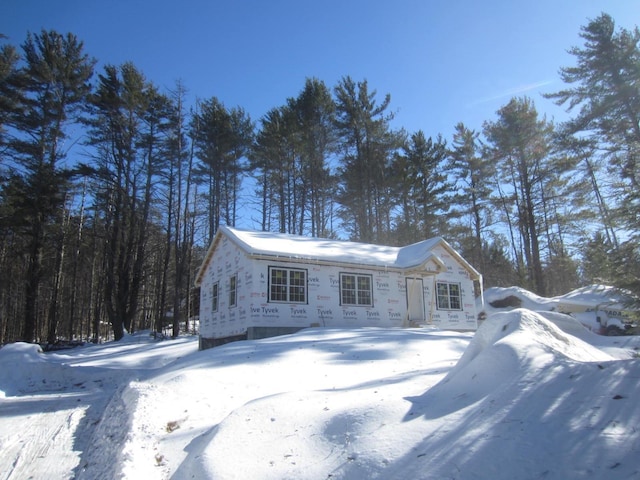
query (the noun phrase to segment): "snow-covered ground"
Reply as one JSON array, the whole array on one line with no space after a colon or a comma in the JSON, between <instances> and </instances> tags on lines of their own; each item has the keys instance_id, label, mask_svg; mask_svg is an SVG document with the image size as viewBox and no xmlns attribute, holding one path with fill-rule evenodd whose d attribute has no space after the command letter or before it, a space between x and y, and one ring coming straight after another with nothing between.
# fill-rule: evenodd
<instances>
[{"instance_id":1,"label":"snow-covered ground","mask_svg":"<svg viewBox=\"0 0 640 480\"><path fill-rule=\"evenodd\" d=\"M156 342L145 332L120 341L43 355L34 345L14 344L0 348L0 480L33 478L126 479L484 479L640 479L640 336L608 337L592 334L573 318L550 311L549 300L529 295L526 308L507 310L488 308L489 317L475 334L430 329L309 329L290 336L234 343L199 352L195 336Z\"/></svg>"}]
</instances>

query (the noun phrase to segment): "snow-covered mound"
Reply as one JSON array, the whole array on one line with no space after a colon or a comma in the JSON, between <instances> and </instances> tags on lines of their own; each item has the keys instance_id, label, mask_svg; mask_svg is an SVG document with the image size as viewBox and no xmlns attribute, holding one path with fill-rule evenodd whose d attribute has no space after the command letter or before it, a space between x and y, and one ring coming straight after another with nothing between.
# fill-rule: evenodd
<instances>
[{"instance_id":1,"label":"snow-covered mound","mask_svg":"<svg viewBox=\"0 0 640 480\"><path fill-rule=\"evenodd\" d=\"M482 299L478 299L477 308L481 318L485 318L497 312L508 311L518 308L523 308L538 312L552 312L563 313L570 316L585 328L596 333L605 333L609 323L620 329L620 333L625 330L622 319L631 313L625 306L625 298L618 289L610 286L598 285L592 285L574 290L566 294L549 298L542 297L519 287L493 287L486 290ZM579 330L569 319L546 314L548 318L562 323L561 328L568 327L576 334Z\"/></svg>"},{"instance_id":2,"label":"snow-covered mound","mask_svg":"<svg viewBox=\"0 0 640 480\"><path fill-rule=\"evenodd\" d=\"M522 478L570 479L583 478L631 478L639 475L640 433L635 426L640 416L640 407L636 400L640 394L640 360L616 361L610 355L562 331L541 315L525 309L492 315L481 327L458 363L440 384L427 391L415 404L411 415L425 417L424 439L419 446L431 457L429 474L417 474L417 478L474 478L499 479Z\"/></svg>"},{"instance_id":3,"label":"snow-covered mound","mask_svg":"<svg viewBox=\"0 0 640 480\"><path fill-rule=\"evenodd\" d=\"M368 463L390 462L397 448L410 448L410 443L395 436L394 430L406 411L405 395L417 395L438 381L462 354L472 334L422 329L306 329L294 335L256 341L239 342L200 352L197 356L181 359L175 366L149 384L134 384L144 402L139 400L134 422L135 432L165 428L168 420L180 426L174 433L167 434L154 445L142 436L133 438L125 449L128 459L123 467L127 478L144 478L159 468L143 461L156 451L162 456L160 468L175 469L175 478L274 479L293 479L340 478L340 470L360 454L358 472L374 471ZM379 434L393 436L376 447L358 444L366 440L370 422L389 423ZM183 445L171 445L187 431L193 431L194 439L186 451ZM181 412L175 412L175 404L180 404ZM364 474L356 478L374 478ZM156 405L152 411L146 405Z\"/></svg>"},{"instance_id":4,"label":"snow-covered mound","mask_svg":"<svg viewBox=\"0 0 640 480\"><path fill-rule=\"evenodd\" d=\"M36 347L21 344L0 349L2 385L8 393L0 401L0 480L28 478L221 479L441 479L606 478L615 480L639 477L640 407L636 399L640 397L640 336L606 337L587 332L570 317L549 310L540 312L520 308L491 315L475 334L428 329L309 329L290 336L239 342L199 352L194 336L158 342L142 335L125 337L127 341L88 346L60 353L39 354Z\"/></svg>"},{"instance_id":5,"label":"snow-covered mound","mask_svg":"<svg viewBox=\"0 0 640 480\"><path fill-rule=\"evenodd\" d=\"M566 294L550 298L542 297L520 287L492 287L484 291L484 304L480 307L488 314L511 308L524 308L535 311L555 311L564 304L582 305L591 309L606 306L622 309L624 300L619 292L615 287L600 285L591 285L574 290Z\"/></svg>"},{"instance_id":6,"label":"snow-covered mound","mask_svg":"<svg viewBox=\"0 0 640 480\"><path fill-rule=\"evenodd\" d=\"M39 345L20 342L0 347L0 396L9 396L36 391L51 391L59 389L65 385L65 374L61 376L59 365L51 366Z\"/></svg>"},{"instance_id":7,"label":"snow-covered mound","mask_svg":"<svg viewBox=\"0 0 640 480\"><path fill-rule=\"evenodd\" d=\"M487 289L483 292L484 306L484 310L488 315L504 309L517 308L524 308L535 311L538 310L552 310L556 302L552 299L541 297L531 292L520 287L492 287Z\"/></svg>"},{"instance_id":8,"label":"snow-covered mound","mask_svg":"<svg viewBox=\"0 0 640 480\"><path fill-rule=\"evenodd\" d=\"M287 360L307 372L298 385L274 389L276 393L255 395L251 400L240 404L191 444L193 452L181 463L180 477L239 479L394 478L438 479L587 478L624 478L637 472L634 456L640 453L640 432L621 418L637 418L640 409L632 399L640 393L640 386L632 379L640 373L638 360L619 365L614 357L557 327L555 323L530 310L520 309L490 317L476 334L455 367L433 388L422 383L430 378L430 368L407 375L389 377L381 357L365 348L352 360L368 362L379 380L362 379L348 387L331 386L336 381L325 382L335 374L326 358L319 370L307 362L308 348L319 343L322 330L306 331L312 345L295 335L289 339L298 349L287 353ZM282 341L273 339L271 346L258 342L251 346L252 358L265 358L271 368L290 376L295 369L276 358L268 358L258 352ZM423 338L424 354L437 347L443 337L435 332ZM322 348L336 351L345 338L334 333ZM391 340L385 332L369 347ZM341 369L359 369L364 366L346 362ZM613 449L610 435L620 435ZM220 388L229 388L223 376ZM598 450L605 456L593 457Z\"/></svg>"},{"instance_id":9,"label":"snow-covered mound","mask_svg":"<svg viewBox=\"0 0 640 480\"><path fill-rule=\"evenodd\" d=\"M97 349L91 344L71 350L65 350L53 353L44 353L39 345L21 342L6 345L0 349L0 395L12 396L43 392L53 392L77 389L85 390L105 381L113 381L113 375L118 376L117 369L128 366L132 362L140 369L163 366L168 362L160 352L154 352L154 346L160 346L147 332L141 332L134 335L129 335L119 342L110 342L100 347L100 355L96 355ZM146 344L149 348L140 349L141 344ZM83 368L75 368L79 364Z\"/></svg>"},{"instance_id":10,"label":"snow-covered mound","mask_svg":"<svg viewBox=\"0 0 640 480\"><path fill-rule=\"evenodd\" d=\"M519 359L518 364L523 363L525 358L536 358L539 363L543 358L549 361L556 361L555 357L561 355L576 361L601 361L614 360L611 356L559 328L555 323L567 318L567 315L558 314L550 319L545 318L544 314L525 309L517 309L510 312L503 312L492 315L479 329L458 363L448 376L456 375L458 371L473 361L488 348L496 348L501 345L507 345L512 350L512 354ZM566 324L570 326L575 326L568 317Z\"/></svg>"},{"instance_id":11,"label":"snow-covered mound","mask_svg":"<svg viewBox=\"0 0 640 480\"><path fill-rule=\"evenodd\" d=\"M556 297L555 298L559 300L569 300L583 302L593 306L606 303L620 307L624 300L617 288L611 286L595 284L576 289L566 294Z\"/></svg>"}]
</instances>

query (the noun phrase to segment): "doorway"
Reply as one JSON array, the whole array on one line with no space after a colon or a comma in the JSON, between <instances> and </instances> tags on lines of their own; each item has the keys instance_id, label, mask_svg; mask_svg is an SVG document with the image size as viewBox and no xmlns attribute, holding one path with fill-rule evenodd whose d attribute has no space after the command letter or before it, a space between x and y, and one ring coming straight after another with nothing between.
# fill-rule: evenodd
<instances>
[{"instance_id":1,"label":"doorway","mask_svg":"<svg viewBox=\"0 0 640 480\"><path fill-rule=\"evenodd\" d=\"M423 283L423 278L416 278L406 277L407 312L407 319L410 324L425 322L425 305Z\"/></svg>"}]
</instances>

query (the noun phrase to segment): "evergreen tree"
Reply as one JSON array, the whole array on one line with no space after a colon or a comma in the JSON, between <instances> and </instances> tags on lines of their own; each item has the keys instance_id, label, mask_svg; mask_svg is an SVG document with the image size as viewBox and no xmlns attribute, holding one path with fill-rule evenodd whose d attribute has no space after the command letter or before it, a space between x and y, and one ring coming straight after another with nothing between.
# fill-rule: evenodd
<instances>
[{"instance_id":1,"label":"evergreen tree","mask_svg":"<svg viewBox=\"0 0 640 480\"><path fill-rule=\"evenodd\" d=\"M234 107L229 110L231 127L229 159L225 179L223 193L223 203L225 206L225 220L228 225L235 225L238 219L239 197L243 177L248 167L248 157L255 138L255 126L248 113L241 107Z\"/></svg>"},{"instance_id":2,"label":"evergreen tree","mask_svg":"<svg viewBox=\"0 0 640 480\"><path fill-rule=\"evenodd\" d=\"M304 88L296 98L290 102L296 119L296 129L298 133L299 149L301 167L302 195L300 202L300 233L303 233L305 221L308 217L309 225L308 231L312 237L328 237L333 234L331 226L332 205L334 200L336 180L328 164L328 157L335 152L337 145L334 124L335 106L329 90L322 81L315 79L307 79Z\"/></svg>"},{"instance_id":3,"label":"evergreen tree","mask_svg":"<svg viewBox=\"0 0 640 480\"><path fill-rule=\"evenodd\" d=\"M222 220L227 224L233 226L236 220L237 197L240 186L240 176L244 169L240 162L247 154L253 139L253 124L244 110L240 108L228 109L216 97L200 103L191 123L191 136L194 142L195 154L200 163L196 171L198 181L207 185L208 210L207 214L209 226L208 238L213 238Z\"/></svg>"},{"instance_id":4,"label":"evergreen tree","mask_svg":"<svg viewBox=\"0 0 640 480\"><path fill-rule=\"evenodd\" d=\"M501 185L501 202L504 213L512 227L516 227L521 251L516 254L521 270L522 281L540 295L544 295L545 289L541 244L544 216L540 208L544 191L541 187L541 179L555 174L548 161L552 128L545 120L539 120L537 112L530 99L514 99L498 111L498 120L494 122L487 122L484 127L485 135L491 145L491 158L497 163L498 181ZM515 246L515 239L511 228L512 242Z\"/></svg>"},{"instance_id":5,"label":"evergreen tree","mask_svg":"<svg viewBox=\"0 0 640 480\"><path fill-rule=\"evenodd\" d=\"M466 258L484 272L487 260L482 255L485 231L490 227L493 221L490 202L493 189L492 180L495 176L495 164L483 158L480 154L481 146L479 142L479 133L469 129L462 123L457 123L453 139L453 147L450 151L448 169L455 182L457 194L454 196L453 203L463 219L467 219L465 225L469 225L470 246Z\"/></svg>"},{"instance_id":6,"label":"evergreen tree","mask_svg":"<svg viewBox=\"0 0 640 480\"><path fill-rule=\"evenodd\" d=\"M509 258L507 246L501 237L496 236L483 244L482 251L482 256L485 260L486 269L482 272L484 287L487 288L496 286L499 287L509 287L515 285L519 285L520 280L519 275L513 263ZM463 244L460 251L464 258L467 258L467 250Z\"/></svg>"},{"instance_id":7,"label":"evergreen tree","mask_svg":"<svg viewBox=\"0 0 640 480\"><path fill-rule=\"evenodd\" d=\"M390 128L391 115L385 113L390 105L390 95L386 95L380 105L376 101L376 91L369 92L367 80L357 83L347 76L342 79L334 89L336 108L336 124L337 132L342 144L340 178L341 184L338 198L341 206L341 215L351 238L366 242L379 242L384 243L390 239L391 217L394 206L392 200L390 167L393 156L401 144L401 136Z\"/></svg>"},{"instance_id":8,"label":"evergreen tree","mask_svg":"<svg viewBox=\"0 0 640 480\"><path fill-rule=\"evenodd\" d=\"M3 157L5 156L3 142L4 144L4 131L9 119L9 115L16 109L17 105L15 96L11 92L11 88L8 81L15 75L17 66L19 59L19 55L14 46L10 45L3 45L0 49L0 166L4 165ZM0 171L0 178L4 178L4 172ZM4 38L1 34L0 38Z\"/></svg>"},{"instance_id":9,"label":"evergreen tree","mask_svg":"<svg viewBox=\"0 0 640 480\"><path fill-rule=\"evenodd\" d=\"M173 309L173 338L179 335L181 323L184 317L187 331L189 329L190 307L190 279L191 253L194 241L195 201L192 183L193 171L193 150L188 149L185 101L186 89L179 81L171 95L171 106L165 147L167 155L168 165L165 173L167 204L167 249L173 256L174 274L172 311ZM165 265L169 265L170 258L166 257Z\"/></svg>"},{"instance_id":10,"label":"evergreen tree","mask_svg":"<svg viewBox=\"0 0 640 480\"><path fill-rule=\"evenodd\" d=\"M427 139L421 130L412 135L403 149L403 155L397 156L394 162L394 171L397 183L401 188L399 202L402 206L402 211L397 221L397 230L404 243L415 242L446 233L447 225L447 213L449 209L452 187L448 181L445 166L448 153L445 142L440 135L435 141L431 138Z\"/></svg>"},{"instance_id":11,"label":"evergreen tree","mask_svg":"<svg viewBox=\"0 0 640 480\"><path fill-rule=\"evenodd\" d=\"M224 173L226 168L227 154L230 149L230 141L231 123L229 114L226 108L217 98L213 98L199 103L195 114L192 119L191 134L195 148L195 155L200 161L196 170L197 180L207 186L206 196L208 200L207 219L209 225L207 237L210 241L217 231L222 213L222 196Z\"/></svg>"},{"instance_id":12,"label":"evergreen tree","mask_svg":"<svg viewBox=\"0 0 640 480\"><path fill-rule=\"evenodd\" d=\"M295 112L290 104L285 106L271 109L261 120L261 124L252 153L252 167L254 171L260 172L259 193L262 199L262 230L269 231L275 229L282 233L300 233L299 217L298 213L301 209L300 200L303 188L300 158L300 151L299 130L296 123ZM277 223L274 227L271 222Z\"/></svg>"},{"instance_id":13,"label":"evergreen tree","mask_svg":"<svg viewBox=\"0 0 640 480\"><path fill-rule=\"evenodd\" d=\"M7 185L10 172L9 163L5 142L5 134L10 115L17 106L16 99L10 92L9 80L15 73L19 60L19 56L15 47L11 45L3 45L0 49L0 186L0 240L0 269L3 273L0 283L0 344L20 337L20 330L23 323L14 321L17 311L11 306L19 301L16 293L19 276L19 266L15 260L14 248L18 251L22 249L16 245L17 238L13 234L13 225L11 220L13 214L9 199L12 195ZM0 39L6 38L0 34Z\"/></svg>"},{"instance_id":14,"label":"evergreen tree","mask_svg":"<svg viewBox=\"0 0 640 480\"><path fill-rule=\"evenodd\" d=\"M614 266L612 261L611 246L605 235L601 232L595 232L591 238L586 241L581 250L582 252L581 272L583 282L590 284L611 284L615 282L614 271Z\"/></svg>"},{"instance_id":15,"label":"evergreen tree","mask_svg":"<svg viewBox=\"0 0 640 480\"><path fill-rule=\"evenodd\" d=\"M620 29L616 31L615 24L611 16L604 13L582 28L581 35L585 42L584 47L573 47L569 51L576 59L577 65L561 69L561 79L572 87L550 95L561 105L566 105L569 111L578 109L577 115L563 126L569 134L578 133L591 138L608 159L610 165L621 181L617 184L616 192L619 199L618 213L629 241L617 246L615 253L622 269L621 276L625 287L634 289L635 294L640 298L640 276L636 267L640 253L638 240L640 236L640 57L640 30L636 27L632 30Z\"/></svg>"},{"instance_id":16,"label":"evergreen tree","mask_svg":"<svg viewBox=\"0 0 640 480\"><path fill-rule=\"evenodd\" d=\"M328 237L333 234L331 224L336 181L327 160L337 147L334 129L334 104L329 91L323 82L316 79L307 79L304 88L296 98L289 98L284 106L272 109L263 117L252 155L253 170L260 174L258 193L262 201L262 229L270 230L274 221L277 225L273 227L282 232Z\"/></svg>"},{"instance_id":17,"label":"evergreen tree","mask_svg":"<svg viewBox=\"0 0 640 480\"><path fill-rule=\"evenodd\" d=\"M167 101L133 64L126 63L119 67L106 66L91 102L91 116L87 122L89 129L89 144L95 148L94 165L89 168L94 178L95 197L102 217L107 248L104 253L104 290L106 311L116 340L121 339L126 331L133 332L136 320L140 315L139 304L144 280L153 201L155 200L158 175L164 166L162 143L167 127Z\"/></svg>"},{"instance_id":18,"label":"evergreen tree","mask_svg":"<svg viewBox=\"0 0 640 480\"><path fill-rule=\"evenodd\" d=\"M616 200L612 186L615 182L615 177L606 167L606 159L599 151L597 144L593 138L586 138L561 132L558 140L559 148L574 159L572 183L577 192L576 198L579 208L578 215L580 220L590 225L583 229L588 232L594 229L601 230L610 250L614 251L618 249L618 220L612 207Z\"/></svg>"},{"instance_id":19,"label":"evergreen tree","mask_svg":"<svg viewBox=\"0 0 640 480\"><path fill-rule=\"evenodd\" d=\"M577 66L562 68L560 72L561 78L565 83L576 86L548 95L562 105L566 104L570 112L576 107L580 109L577 115L564 126L570 132L591 132L613 154L612 159L619 168L621 176L628 179L637 187L640 180L637 160L640 144L640 31L637 27L631 31L622 29L616 33L614 20L608 14L602 14L582 29L581 36L585 41L584 48L574 47L568 51L577 59Z\"/></svg>"},{"instance_id":20,"label":"evergreen tree","mask_svg":"<svg viewBox=\"0 0 640 480\"><path fill-rule=\"evenodd\" d=\"M25 254L27 263L24 317L21 338L26 341L36 340L41 323L38 314L39 288L43 278L43 251L49 240L52 225L59 221L71 172L60 164L66 155L63 142L68 124L74 120L90 89L89 81L92 75L94 62L83 51L83 44L72 34L62 35L54 31L43 31L39 34L29 34L22 47L23 65L9 72L2 83L3 110L8 103L15 102L5 118L11 134L6 140L7 154L15 171L8 180L6 200L12 205L10 222L26 240ZM11 69L13 55L9 50L3 49L3 63ZM54 251L60 251L61 245L57 244ZM55 327L50 335L55 337Z\"/></svg>"}]
</instances>

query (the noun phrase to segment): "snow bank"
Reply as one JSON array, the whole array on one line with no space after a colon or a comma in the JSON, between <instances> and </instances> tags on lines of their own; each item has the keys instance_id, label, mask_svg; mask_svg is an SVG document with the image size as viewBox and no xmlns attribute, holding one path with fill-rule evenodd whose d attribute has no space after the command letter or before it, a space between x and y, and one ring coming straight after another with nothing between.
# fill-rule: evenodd
<instances>
[{"instance_id":1,"label":"snow bank","mask_svg":"<svg viewBox=\"0 0 640 480\"><path fill-rule=\"evenodd\" d=\"M103 382L107 379L101 368L84 364L80 370L73 365L77 358L82 358L82 352L87 352L92 346L78 348L74 353L44 353L39 345L20 342L12 344L8 344L0 349L0 392L3 392L5 397L43 393L60 392L87 388L87 384L93 383L93 378L101 378Z\"/></svg>"},{"instance_id":2,"label":"snow bank","mask_svg":"<svg viewBox=\"0 0 640 480\"><path fill-rule=\"evenodd\" d=\"M240 350L250 362L261 357L267 364L252 399L238 404L191 443L188 455L180 466L178 478L270 479L453 478L459 479L566 478L623 478L636 472L634 455L638 455L640 435L627 417L638 419L640 411L632 398L640 393L635 377L640 373L638 361L619 364L612 356L559 328L558 323L594 337L565 315L548 314L554 322L531 310L518 309L493 315L478 330L454 368L433 388L424 382L432 373L428 368L401 379L385 376L385 368L377 349L395 333L378 332L379 338L367 346L368 337L346 339L344 333L310 330L291 337L247 344ZM353 352L341 367L345 380L358 371L365 373L367 365L377 372L378 380L336 388L325 380L336 375L327 356L317 368L310 368L309 360L318 361L317 353L306 350L322 344L322 351ZM430 331L423 339L423 354L438 348L436 342L446 339L447 332ZM301 369L309 374L295 386L266 373L273 370L286 377ZM286 362L282 362L282 352L270 358L266 351L289 343ZM215 370L216 385L228 391L228 380ZM270 393L264 382L276 381ZM395 349L393 355L410 360ZM611 435L621 435L612 443ZM596 458L599 450L606 456Z\"/></svg>"},{"instance_id":3,"label":"snow bank","mask_svg":"<svg viewBox=\"0 0 640 480\"><path fill-rule=\"evenodd\" d=\"M139 433L129 441L125 450L132 454L123 468L129 479L153 474L150 449L160 456L161 468L176 478L273 479L296 478L340 478L340 472L347 466L360 472L359 478L374 478L370 473L393 461L397 447L410 448L410 441L396 438L395 430L406 412L407 402L403 397L417 395L427 387L436 383L457 360L472 335L421 329L317 329L304 330L294 335L254 341L239 342L200 352L179 362L163 375L155 378L152 389L137 385L159 416L150 417L140 401L135 417L140 420ZM150 439L141 433L165 428L169 421L176 421L179 429ZM193 439L188 446L177 448L178 439L187 434Z\"/></svg>"},{"instance_id":4,"label":"snow bank","mask_svg":"<svg viewBox=\"0 0 640 480\"><path fill-rule=\"evenodd\" d=\"M566 294L549 298L541 297L519 287L493 287L486 290L482 299L477 299L477 311L481 312L480 317L487 317L497 312L508 311L518 308L523 308L538 312L548 312L545 316L553 321L563 329L568 328L568 332L582 337L585 333L578 330L575 325L571 325L567 318L553 317L551 313L565 313L582 325L586 329L595 333L603 333L607 323L600 324L600 319L614 318L621 319L630 317L633 313L625 307L625 299L619 290L613 287L601 285L590 285L572 291ZM622 323L613 321L614 325L624 330Z\"/></svg>"},{"instance_id":5,"label":"snow bank","mask_svg":"<svg viewBox=\"0 0 640 480\"><path fill-rule=\"evenodd\" d=\"M603 285L595 284L576 289L566 294L554 298L561 300L569 300L579 302L583 302L589 305L594 306L607 303L620 307L624 299L622 297L619 290L614 287Z\"/></svg>"},{"instance_id":6,"label":"snow bank","mask_svg":"<svg viewBox=\"0 0 640 480\"><path fill-rule=\"evenodd\" d=\"M483 323L456 365L437 388L449 390L465 390L473 389L472 396L479 397L513 382L518 382L532 371L537 372L568 360L579 362L603 362L613 360L613 357L573 336L564 332L553 323L537 313L526 309L518 309L513 311L494 314Z\"/></svg>"},{"instance_id":7,"label":"snow bank","mask_svg":"<svg viewBox=\"0 0 640 480\"><path fill-rule=\"evenodd\" d=\"M553 311L563 304L581 305L594 309L599 306L607 305L618 308L622 308L623 299L619 291L615 287L600 285L591 285L576 289L566 294L548 298L539 296L525 289L518 287L492 287L485 290L483 295L485 311L488 315L505 309L516 308L524 308L535 311Z\"/></svg>"},{"instance_id":8,"label":"snow bank","mask_svg":"<svg viewBox=\"0 0 640 480\"><path fill-rule=\"evenodd\" d=\"M21 342L17 342L0 348L0 383L0 393L4 396L11 396L41 388L59 388L58 375L54 375L52 380L50 376L51 372L40 345ZM48 387L47 382L54 382Z\"/></svg>"},{"instance_id":9,"label":"snow bank","mask_svg":"<svg viewBox=\"0 0 640 480\"><path fill-rule=\"evenodd\" d=\"M491 287L483 292L485 311L488 315L492 314L506 308L524 308L535 311L540 310L552 310L556 302L555 300L541 297L529 291L519 287ZM512 303L508 301L516 300L518 303Z\"/></svg>"},{"instance_id":10,"label":"snow bank","mask_svg":"<svg viewBox=\"0 0 640 480\"><path fill-rule=\"evenodd\" d=\"M640 449L640 435L635 426L640 417L640 408L635 400L640 394L640 364L638 360L616 361L608 354L563 331L541 315L529 310L521 309L492 315L481 327L458 363L443 380L415 402L414 416L421 415L428 420L422 447L434 459L430 473L416 478L483 478L500 479L523 478L628 478L640 473L636 460Z\"/></svg>"},{"instance_id":11,"label":"snow bank","mask_svg":"<svg viewBox=\"0 0 640 480\"><path fill-rule=\"evenodd\" d=\"M495 347L502 344L507 345L512 349L515 356L519 359L563 356L576 361L602 361L613 360L613 358L574 335L568 334L566 329L580 334L585 330L576 321L565 315L557 314L549 316L548 313L539 313L525 309L517 309L512 311L497 313L488 318L477 331L469 346L450 375L455 375L457 371L463 368L489 347Z\"/></svg>"},{"instance_id":12,"label":"snow bank","mask_svg":"<svg viewBox=\"0 0 640 480\"><path fill-rule=\"evenodd\" d=\"M0 480L25 478L226 479L426 479L454 478L458 480L543 478L547 480L604 478L619 480L640 476L640 403L640 336L606 337L587 332L570 317L550 310L519 308L492 314L475 334L425 329L310 329L288 336L230 344L201 352L194 337L156 343L145 336L53 354L40 354L36 346L20 344L0 349L0 385L8 394L0 400L0 465L10 465L9 471L0 471Z\"/></svg>"}]
</instances>

